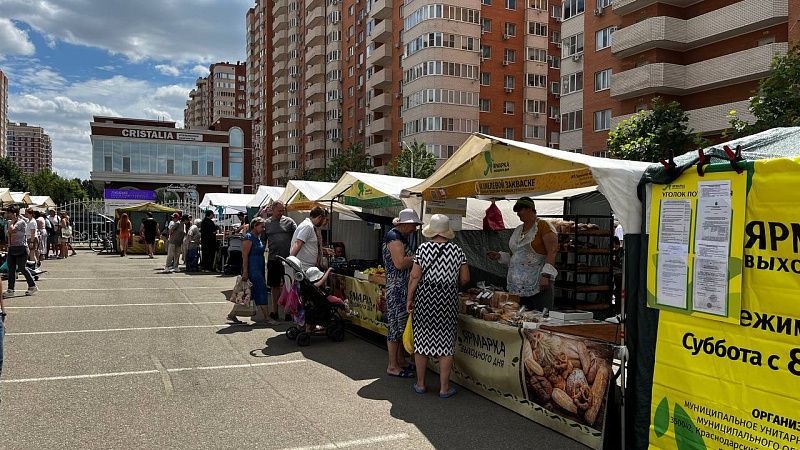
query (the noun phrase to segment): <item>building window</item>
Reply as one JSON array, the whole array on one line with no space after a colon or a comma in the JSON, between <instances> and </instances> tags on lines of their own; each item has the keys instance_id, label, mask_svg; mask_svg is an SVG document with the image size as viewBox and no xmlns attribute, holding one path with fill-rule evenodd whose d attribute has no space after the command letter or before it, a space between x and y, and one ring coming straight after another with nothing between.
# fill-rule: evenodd
<instances>
[{"instance_id":1,"label":"building window","mask_svg":"<svg viewBox=\"0 0 800 450\"><path fill-rule=\"evenodd\" d=\"M544 126L532 125L525 125L525 138L532 139L545 139L546 132L546 128Z\"/></svg>"},{"instance_id":2,"label":"building window","mask_svg":"<svg viewBox=\"0 0 800 450\"><path fill-rule=\"evenodd\" d=\"M560 92L560 83L556 81L551 83L551 90L550 88L551 93L555 94L559 94Z\"/></svg>"},{"instance_id":3,"label":"building window","mask_svg":"<svg viewBox=\"0 0 800 450\"><path fill-rule=\"evenodd\" d=\"M579 110L567 113L561 114L561 131L564 132L573 131L582 129L582 110Z\"/></svg>"},{"instance_id":4,"label":"building window","mask_svg":"<svg viewBox=\"0 0 800 450\"><path fill-rule=\"evenodd\" d=\"M482 112L490 112L491 108L491 100L489 99L480 99L479 102L479 111Z\"/></svg>"},{"instance_id":5,"label":"building window","mask_svg":"<svg viewBox=\"0 0 800 450\"><path fill-rule=\"evenodd\" d=\"M612 5L612 0L597 0L597 7L600 8L604 8Z\"/></svg>"},{"instance_id":6,"label":"building window","mask_svg":"<svg viewBox=\"0 0 800 450\"><path fill-rule=\"evenodd\" d=\"M547 27L547 23L534 22L530 21L532 22L528 22L528 34L532 35L541 36L547 36L548 34Z\"/></svg>"},{"instance_id":7,"label":"building window","mask_svg":"<svg viewBox=\"0 0 800 450\"><path fill-rule=\"evenodd\" d=\"M577 72L572 74L564 75L561 80L562 81L561 94L564 95L583 90L583 72Z\"/></svg>"},{"instance_id":8,"label":"building window","mask_svg":"<svg viewBox=\"0 0 800 450\"><path fill-rule=\"evenodd\" d=\"M594 131L606 131L610 129L611 117L611 109L594 112Z\"/></svg>"},{"instance_id":9,"label":"building window","mask_svg":"<svg viewBox=\"0 0 800 450\"><path fill-rule=\"evenodd\" d=\"M122 160L122 171L125 172L130 172L131 170L131 161L130 157L123 157Z\"/></svg>"},{"instance_id":10,"label":"building window","mask_svg":"<svg viewBox=\"0 0 800 450\"><path fill-rule=\"evenodd\" d=\"M480 125L479 128L479 132L486 135L490 135L490 127L487 125Z\"/></svg>"},{"instance_id":11,"label":"building window","mask_svg":"<svg viewBox=\"0 0 800 450\"><path fill-rule=\"evenodd\" d=\"M547 0L528 0L528 8L545 11L547 10Z\"/></svg>"},{"instance_id":12,"label":"building window","mask_svg":"<svg viewBox=\"0 0 800 450\"><path fill-rule=\"evenodd\" d=\"M560 68L560 64L561 58L557 56L552 55L548 55L547 57L548 61L548 67L554 69L558 69Z\"/></svg>"},{"instance_id":13,"label":"building window","mask_svg":"<svg viewBox=\"0 0 800 450\"><path fill-rule=\"evenodd\" d=\"M240 148L244 147L244 135L242 130L238 127L234 127L229 130L229 143L231 147L236 147Z\"/></svg>"},{"instance_id":14,"label":"building window","mask_svg":"<svg viewBox=\"0 0 800 450\"><path fill-rule=\"evenodd\" d=\"M504 50L504 63L508 64L516 62L516 51L512 49L507 48L505 49Z\"/></svg>"},{"instance_id":15,"label":"building window","mask_svg":"<svg viewBox=\"0 0 800 450\"><path fill-rule=\"evenodd\" d=\"M579 33L568 37L562 40L562 58L566 58L584 51L584 37L583 33Z\"/></svg>"},{"instance_id":16,"label":"building window","mask_svg":"<svg viewBox=\"0 0 800 450\"><path fill-rule=\"evenodd\" d=\"M504 88L507 90L513 90L515 87L515 77L512 75L505 75L504 78Z\"/></svg>"},{"instance_id":17,"label":"building window","mask_svg":"<svg viewBox=\"0 0 800 450\"><path fill-rule=\"evenodd\" d=\"M491 19L486 18L482 18L481 21L481 30L484 34L485 33L491 32L492 28L492 23Z\"/></svg>"},{"instance_id":18,"label":"building window","mask_svg":"<svg viewBox=\"0 0 800 450\"><path fill-rule=\"evenodd\" d=\"M552 31L551 36L550 42L555 44L559 44L561 40L561 36L560 31Z\"/></svg>"},{"instance_id":19,"label":"building window","mask_svg":"<svg viewBox=\"0 0 800 450\"><path fill-rule=\"evenodd\" d=\"M526 48L527 54L527 60L531 61L542 62L547 62L547 53L546 49L528 47Z\"/></svg>"},{"instance_id":20,"label":"building window","mask_svg":"<svg viewBox=\"0 0 800 450\"><path fill-rule=\"evenodd\" d=\"M529 113L540 114L545 112L546 102L542 100L526 99L525 102L526 112Z\"/></svg>"},{"instance_id":21,"label":"building window","mask_svg":"<svg viewBox=\"0 0 800 450\"><path fill-rule=\"evenodd\" d=\"M483 45L481 45L481 58L483 59L487 59L491 58L491 46Z\"/></svg>"},{"instance_id":22,"label":"building window","mask_svg":"<svg viewBox=\"0 0 800 450\"><path fill-rule=\"evenodd\" d=\"M516 10L517 6L517 1L515 0L507 0L505 1L506 7L506 9L512 10Z\"/></svg>"},{"instance_id":23,"label":"building window","mask_svg":"<svg viewBox=\"0 0 800 450\"><path fill-rule=\"evenodd\" d=\"M610 83L611 79L612 71L611 69L606 69L595 73L594 84L595 82L595 91L599 91L606 90L610 88Z\"/></svg>"},{"instance_id":24,"label":"building window","mask_svg":"<svg viewBox=\"0 0 800 450\"><path fill-rule=\"evenodd\" d=\"M104 159L104 171L107 172L112 172L112 166L113 168L112 161L112 156L105 156Z\"/></svg>"},{"instance_id":25,"label":"building window","mask_svg":"<svg viewBox=\"0 0 800 450\"><path fill-rule=\"evenodd\" d=\"M534 74L528 73L530 74L526 74L526 86L528 87L547 88L547 79L545 75L538 74Z\"/></svg>"},{"instance_id":26,"label":"building window","mask_svg":"<svg viewBox=\"0 0 800 450\"><path fill-rule=\"evenodd\" d=\"M491 6L492 4L492 0L481 0L481 4Z\"/></svg>"},{"instance_id":27,"label":"building window","mask_svg":"<svg viewBox=\"0 0 800 450\"><path fill-rule=\"evenodd\" d=\"M489 72L481 72L480 75L480 84L485 86L489 86L491 82L491 73Z\"/></svg>"},{"instance_id":28,"label":"building window","mask_svg":"<svg viewBox=\"0 0 800 450\"><path fill-rule=\"evenodd\" d=\"M610 47L612 44L612 34L618 29L614 26L602 29L596 32L596 50L601 50Z\"/></svg>"},{"instance_id":29,"label":"building window","mask_svg":"<svg viewBox=\"0 0 800 450\"><path fill-rule=\"evenodd\" d=\"M506 127L505 129L504 127L504 137L507 139L513 140L514 138L514 129L510 127Z\"/></svg>"},{"instance_id":30,"label":"building window","mask_svg":"<svg viewBox=\"0 0 800 450\"><path fill-rule=\"evenodd\" d=\"M166 173L169 174L174 174L175 164L173 163L175 163L174 159L167 159L166 162Z\"/></svg>"},{"instance_id":31,"label":"building window","mask_svg":"<svg viewBox=\"0 0 800 450\"><path fill-rule=\"evenodd\" d=\"M515 37L517 33L516 32L516 24L511 22L505 22L504 27L504 37Z\"/></svg>"},{"instance_id":32,"label":"building window","mask_svg":"<svg viewBox=\"0 0 800 450\"><path fill-rule=\"evenodd\" d=\"M557 106L550 106L549 108L549 112L548 117L552 119L558 119L560 114L559 113L559 107Z\"/></svg>"},{"instance_id":33,"label":"building window","mask_svg":"<svg viewBox=\"0 0 800 450\"><path fill-rule=\"evenodd\" d=\"M504 104L504 114L513 115L515 112L515 106L514 102L509 101L505 101Z\"/></svg>"},{"instance_id":34,"label":"building window","mask_svg":"<svg viewBox=\"0 0 800 450\"><path fill-rule=\"evenodd\" d=\"M563 20L566 20L570 18L583 13L585 8L585 0L565 0L562 5L563 13Z\"/></svg>"}]
</instances>

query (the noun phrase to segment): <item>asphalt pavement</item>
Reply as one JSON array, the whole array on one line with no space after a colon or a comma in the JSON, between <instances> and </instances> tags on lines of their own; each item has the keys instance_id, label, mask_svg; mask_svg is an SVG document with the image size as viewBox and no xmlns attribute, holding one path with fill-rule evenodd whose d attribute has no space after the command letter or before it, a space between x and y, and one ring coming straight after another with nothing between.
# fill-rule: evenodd
<instances>
[{"instance_id":1,"label":"asphalt pavement","mask_svg":"<svg viewBox=\"0 0 800 450\"><path fill-rule=\"evenodd\" d=\"M225 298L235 279L214 274L160 274L166 257L100 255L80 250L78 256L45 262L37 296L25 297L22 290L7 300L5 358L0 388L0 449L129 448L241 448L278 449L377 448L383 449L476 448L581 449L585 447L464 389L451 399L439 399L434 393L419 397L411 390L411 380L384 376L386 353L379 345L350 334L339 344L318 337L310 347L300 348L285 337L286 323L269 326L233 326L224 321L231 304ZM430 374L430 386L436 386L435 374ZM21 277L17 288L25 287Z\"/></svg>"}]
</instances>

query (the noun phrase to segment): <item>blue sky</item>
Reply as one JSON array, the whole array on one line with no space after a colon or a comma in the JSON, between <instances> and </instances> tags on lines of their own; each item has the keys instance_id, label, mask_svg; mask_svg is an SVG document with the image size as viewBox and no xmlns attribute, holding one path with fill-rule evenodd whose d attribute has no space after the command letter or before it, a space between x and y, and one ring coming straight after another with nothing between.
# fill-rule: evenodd
<instances>
[{"instance_id":1,"label":"blue sky","mask_svg":"<svg viewBox=\"0 0 800 450\"><path fill-rule=\"evenodd\" d=\"M253 2L249 0L138 0L134 2L122 0L0 0L0 67L9 77L8 120L43 126L53 140L54 168L63 176L88 178L91 169L90 122L93 115L119 115L131 117L176 120L181 127L185 102L198 76L206 75L210 64L219 61L236 61L245 59L245 14Z\"/></svg>"}]
</instances>

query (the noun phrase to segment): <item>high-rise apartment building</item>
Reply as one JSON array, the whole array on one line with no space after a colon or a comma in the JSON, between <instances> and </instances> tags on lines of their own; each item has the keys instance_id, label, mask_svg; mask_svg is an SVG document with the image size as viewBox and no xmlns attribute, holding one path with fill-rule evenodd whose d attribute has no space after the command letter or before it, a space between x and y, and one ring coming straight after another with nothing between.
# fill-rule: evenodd
<instances>
[{"instance_id":1,"label":"high-rise apartment building","mask_svg":"<svg viewBox=\"0 0 800 450\"><path fill-rule=\"evenodd\" d=\"M31 126L24 122L22 123L8 123L6 137L7 155L24 173L33 174L45 169L52 170L52 149L50 137L44 132L43 128L36 126Z\"/></svg>"},{"instance_id":2,"label":"high-rise apartment building","mask_svg":"<svg viewBox=\"0 0 800 450\"><path fill-rule=\"evenodd\" d=\"M209 76L198 78L195 89L190 92L184 112L184 127L192 129L206 129L220 118L245 118L247 114L246 85L246 64L240 62L234 63L226 62L211 64Z\"/></svg>"},{"instance_id":3,"label":"high-rise apartment building","mask_svg":"<svg viewBox=\"0 0 800 450\"><path fill-rule=\"evenodd\" d=\"M6 143L7 125L7 105L8 83L8 79L3 71L0 69L0 157L6 157L7 153Z\"/></svg>"},{"instance_id":4,"label":"high-rise apartment building","mask_svg":"<svg viewBox=\"0 0 800 450\"><path fill-rule=\"evenodd\" d=\"M252 119L253 132L253 182L256 187L267 182L267 175L264 170L270 164L264 151L264 142L266 134L268 122L266 117L270 107L267 101L272 95L271 73L269 69L272 65L272 55L266 40L266 30L272 26L272 22L267 23L265 17L271 16L272 12L267 7L265 1L257 0L255 6L249 9L246 16L247 42L246 81L247 117Z\"/></svg>"},{"instance_id":5,"label":"high-rise apartment building","mask_svg":"<svg viewBox=\"0 0 800 450\"><path fill-rule=\"evenodd\" d=\"M549 5L560 11L560 3L543 0L479 0L431 4L416 0L404 3L388 0L276 0L272 3L259 1L248 13L248 57L261 66L262 74L252 67L248 75L251 97L261 90L266 107L250 106L255 119L263 124L266 182L280 183L309 171L325 168L331 158L350 145L362 145L378 171L384 171L392 156L415 141L422 143L442 162L475 131L547 145L558 145L558 100L550 81L558 82L560 27ZM260 25L264 42L272 43L271 62L266 60L256 37ZM273 22L257 13L271 7Z\"/></svg>"}]
</instances>

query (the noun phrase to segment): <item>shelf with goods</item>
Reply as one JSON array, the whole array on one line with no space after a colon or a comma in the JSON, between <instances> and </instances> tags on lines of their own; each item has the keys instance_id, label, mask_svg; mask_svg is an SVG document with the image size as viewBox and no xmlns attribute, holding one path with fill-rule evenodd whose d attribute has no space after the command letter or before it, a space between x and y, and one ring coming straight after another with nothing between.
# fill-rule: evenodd
<instances>
[{"instance_id":1,"label":"shelf with goods","mask_svg":"<svg viewBox=\"0 0 800 450\"><path fill-rule=\"evenodd\" d=\"M559 247L556 259L556 267L559 271L559 277L555 284L556 305L600 312L610 310L612 305L613 283L613 217L606 215L564 215L563 220L555 222Z\"/></svg>"}]
</instances>

